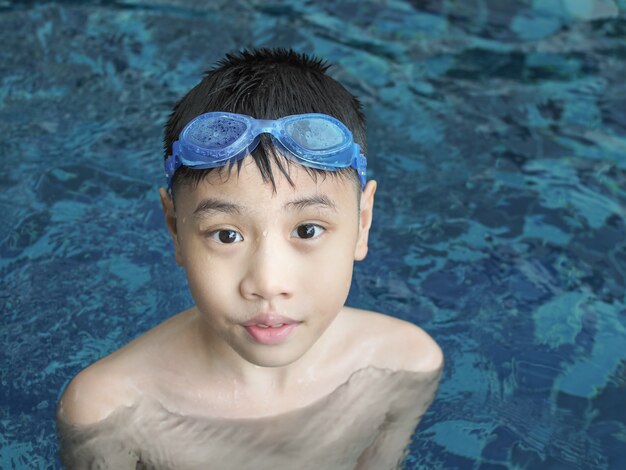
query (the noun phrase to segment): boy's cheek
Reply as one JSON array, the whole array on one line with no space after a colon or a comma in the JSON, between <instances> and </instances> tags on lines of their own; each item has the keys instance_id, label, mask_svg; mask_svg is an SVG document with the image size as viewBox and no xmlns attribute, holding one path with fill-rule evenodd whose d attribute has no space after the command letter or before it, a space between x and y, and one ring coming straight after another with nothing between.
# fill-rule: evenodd
<instances>
[{"instance_id":1,"label":"boy's cheek","mask_svg":"<svg viewBox=\"0 0 626 470\"><path fill-rule=\"evenodd\" d=\"M343 247L338 247L331 252L325 254L323 258L318 259L301 268L310 273L315 279L308 279L307 285L317 285L317 291L323 294L334 292L340 293L345 291L346 295L350 287L352 276L354 263L351 250L344 245Z\"/></svg>"},{"instance_id":2,"label":"boy's cheek","mask_svg":"<svg viewBox=\"0 0 626 470\"><path fill-rule=\"evenodd\" d=\"M221 276L216 276L210 273L188 267L186 271L190 291L195 302L201 311L206 311L213 312L222 310L224 305L230 305L236 292L232 278L225 273Z\"/></svg>"}]
</instances>

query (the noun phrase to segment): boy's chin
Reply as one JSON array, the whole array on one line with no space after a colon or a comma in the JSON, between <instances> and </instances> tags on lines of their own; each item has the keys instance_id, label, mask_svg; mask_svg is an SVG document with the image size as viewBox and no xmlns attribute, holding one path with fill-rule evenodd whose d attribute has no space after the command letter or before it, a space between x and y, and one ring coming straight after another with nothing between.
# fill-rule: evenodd
<instances>
[{"instance_id":1,"label":"boy's chin","mask_svg":"<svg viewBox=\"0 0 626 470\"><path fill-rule=\"evenodd\" d=\"M239 354L242 358L254 365L261 367L273 368L278 367L285 367L299 360L313 345L306 342L301 338L292 337L290 340L280 344L267 345L257 343L253 341L246 347L246 351Z\"/></svg>"}]
</instances>

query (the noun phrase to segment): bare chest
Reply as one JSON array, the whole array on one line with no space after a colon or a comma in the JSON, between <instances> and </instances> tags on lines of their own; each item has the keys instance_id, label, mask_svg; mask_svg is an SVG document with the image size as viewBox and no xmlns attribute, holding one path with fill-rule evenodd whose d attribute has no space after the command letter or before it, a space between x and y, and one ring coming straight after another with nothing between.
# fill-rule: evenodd
<instances>
[{"instance_id":1,"label":"bare chest","mask_svg":"<svg viewBox=\"0 0 626 470\"><path fill-rule=\"evenodd\" d=\"M357 358L346 358L341 366L322 368L310 373L303 373L301 380L296 381L289 389L279 392L270 390L266 391L243 386L241 383L215 380L209 383L198 383L180 376L167 380L159 380L159 386L153 388L157 398L167 410L188 416L200 416L230 419L260 418L280 415L305 408L317 403L337 392L341 387L346 385L354 374L370 365L371 361L362 355Z\"/></svg>"}]
</instances>

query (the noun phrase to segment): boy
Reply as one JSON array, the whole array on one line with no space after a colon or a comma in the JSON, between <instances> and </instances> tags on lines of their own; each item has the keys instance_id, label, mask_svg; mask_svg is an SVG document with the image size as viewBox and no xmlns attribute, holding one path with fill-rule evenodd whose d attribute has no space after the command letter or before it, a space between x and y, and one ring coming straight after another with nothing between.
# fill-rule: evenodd
<instances>
[{"instance_id":1,"label":"boy","mask_svg":"<svg viewBox=\"0 0 626 470\"><path fill-rule=\"evenodd\" d=\"M393 468L399 464L418 420L433 399L443 364L443 354L434 340L419 327L393 317L344 306L350 286L354 261L365 258L377 182L365 180L366 149L363 113L359 101L325 73L328 66L321 61L284 49L263 49L227 56L177 103L166 126L165 143L167 187L159 190L166 224L173 241L177 263L185 269L195 306L174 316L79 373L68 386L56 409L62 460L69 468L293 468Z\"/></svg>"}]
</instances>

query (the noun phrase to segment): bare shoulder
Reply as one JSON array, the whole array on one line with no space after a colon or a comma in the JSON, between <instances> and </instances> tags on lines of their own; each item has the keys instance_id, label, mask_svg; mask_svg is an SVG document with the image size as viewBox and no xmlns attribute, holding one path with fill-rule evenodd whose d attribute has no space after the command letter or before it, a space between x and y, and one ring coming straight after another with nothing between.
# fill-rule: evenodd
<instances>
[{"instance_id":1,"label":"bare shoulder","mask_svg":"<svg viewBox=\"0 0 626 470\"><path fill-rule=\"evenodd\" d=\"M104 419L121 406L132 406L139 396L145 396L148 389L151 393L157 393L157 384L172 381L175 377L166 375L181 368L178 358L179 345L186 340L181 334L190 311L185 311L166 320L122 347L97 361L81 371L71 380L58 403L57 414L71 424L78 425L87 425L94 424Z\"/></svg>"},{"instance_id":2,"label":"bare shoulder","mask_svg":"<svg viewBox=\"0 0 626 470\"><path fill-rule=\"evenodd\" d=\"M425 330L413 323L394 317L376 312L364 310L350 309L348 310L366 321L361 322L365 327L370 349L376 350L372 360L374 366L396 370L404 370L420 372L431 372L441 369L444 364L444 357L442 349L437 343Z\"/></svg>"},{"instance_id":3,"label":"bare shoulder","mask_svg":"<svg viewBox=\"0 0 626 470\"><path fill-rule=\"evenodd\" d=\"M108 367L95 363L78 373L67 386L57 406L57 416L70 424L80 426L92 425L106 418L129 398L121 386L116 374Z\"/></svg>"}]
</instances>

